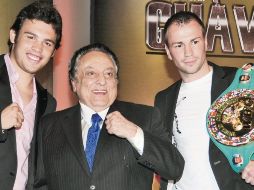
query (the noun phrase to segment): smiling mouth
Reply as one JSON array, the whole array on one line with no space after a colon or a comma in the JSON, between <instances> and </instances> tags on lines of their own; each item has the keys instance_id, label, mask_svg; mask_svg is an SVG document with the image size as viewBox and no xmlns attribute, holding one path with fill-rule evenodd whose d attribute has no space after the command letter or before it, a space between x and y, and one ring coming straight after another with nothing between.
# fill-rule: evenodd
<instances>
[{"instance_id":1,"label":"smiling mouth","mask_svg":"<svg viewBox=\"0 0 254 190\"><path fill-rule=\"evenodd\" d=\"M97 95L102 95L100 94L104 95L108 92L105 90L94 90L93 93Z\"/></svg>"},{"instance_id":2,"label":"smiling mouth","mask_svg":"<svg viewBox=\"0 0 254 190\"><path fill-rule=\"evenodd\" d=\"M29 53L28 52L27 57L34 62L39 62L41 59L41 57L39 56L34 55L34 54Z\"/></svg>"}]
</instances>

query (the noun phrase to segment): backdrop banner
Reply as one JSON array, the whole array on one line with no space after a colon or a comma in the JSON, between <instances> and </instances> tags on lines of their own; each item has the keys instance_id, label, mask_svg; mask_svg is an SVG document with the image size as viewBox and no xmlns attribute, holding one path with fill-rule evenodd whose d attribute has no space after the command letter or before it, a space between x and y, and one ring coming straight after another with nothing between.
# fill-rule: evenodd
<instances>
[{"instance_id":1,"label":"backdrop banner","mask_svg":"<svg viewBox=\"0 0 254 190\"><path fill-rule=\"evenodd\" d=\"M208 41L208 47L207 55L209 60L221 65L241 67L244 63L253 62L254 44L254 1L242 0L236 0L232 1L224 0L194 0L162 1L154 0L150 1L144 0L123 0L119 1L111 0L94 0L92 6L94 10L92 16L92 34L93 32L92 41L104 43L113 49L119 57L120 63L120 76L119 99L152 105L154 100L154 95L159 91L165 88L177 80L179 77L173 64L166 58L164 49L163 28L166 21L171 15L182 10L186 10L194 12L204 21L206 28L206 34Z\"/></svg>"}]
</instances>

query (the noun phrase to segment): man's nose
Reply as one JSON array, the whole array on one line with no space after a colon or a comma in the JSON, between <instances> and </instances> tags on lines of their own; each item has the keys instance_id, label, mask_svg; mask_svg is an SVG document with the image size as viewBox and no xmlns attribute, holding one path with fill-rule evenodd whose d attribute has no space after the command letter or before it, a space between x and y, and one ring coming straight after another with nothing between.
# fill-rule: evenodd
<instances>
[{"instance_id":1,"label":"man's nose","mask_svg":"<svg viewBox=\"0 0 254 190\"><path fill-rule=\"evenodd\" d=\"M188 57L188 56L192 56L193 52L192 47L191 45L185 45L184 50L184 55Z\"/></svg>"},{"instance_id":2,"label":"man's nose","mask_svg":"<svg viewBox=\"0 0 254 190\"><path fill-rule=\"evenodd\" d=\"M32 49L36 51L37 52L41 52L43 48L43 43L38 40L35 40L32 45Z\"/></svg>"},{"instance_id":3,"label":"man's nose","mask_svg":"<svg viewBox=\"0 0 254 190\"><path fill-rule=\"evenodd\" d=\"M103 73L99 74L98 73L97 81L99 84L104 85L106 83L106 79Z\"/></svg>"}]
</instances>

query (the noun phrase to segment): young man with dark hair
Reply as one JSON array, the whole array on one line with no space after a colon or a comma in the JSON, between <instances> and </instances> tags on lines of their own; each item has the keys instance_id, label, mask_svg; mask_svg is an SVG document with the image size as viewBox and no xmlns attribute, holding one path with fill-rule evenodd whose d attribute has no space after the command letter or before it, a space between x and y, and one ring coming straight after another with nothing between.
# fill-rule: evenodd
<instances>
[{"instance_id":1,"label":"young man with dark hair","mask_svg":"<svg viewBox=\"0 0 254 190\"><path fill-rule=\"evenodd\" d=\"M206 54L207 41L205 35L205 30L204 25L197 15L190 12L178 12L168 19L165 25L165 47L168 58L174 63L182 79L157 94L155 100L155 106L160 109L164 122L165 127L169 129L170 135L173 139L174 143L185 159L185 165L182 178L173 185L174 190L232 190L247 190L253 189L254 181L254 161L250 161L244 170L241 175L233 171L227 159L215 144L210 140L206 126L206 114L211 104L231 83L235 75L236 68L219 66L211 62L207 61ZM167 189L167 181L162 180L161 185L162 190Z\"/></svg>"},{"instance_id":2,"label":"young man with dark hair","mask_svg":"<svg viewBox=\"0 0 254 190\"><path fill-rule=\"evenodd\" d=\"M36 1L22 9L17 16L10 30L10 34L8 43L9 47L9 52L0 56L0 139L0 179L1 189L8 190L17 190L32 189L35 161L36 156L37 128L38 122L42 115L55 111L56 105L56 100L35 80L35 74L46 65L53 56L56 50L60 45L62 33L62 19L58 12L51 4Z\"/></svg>"}]
</instances>

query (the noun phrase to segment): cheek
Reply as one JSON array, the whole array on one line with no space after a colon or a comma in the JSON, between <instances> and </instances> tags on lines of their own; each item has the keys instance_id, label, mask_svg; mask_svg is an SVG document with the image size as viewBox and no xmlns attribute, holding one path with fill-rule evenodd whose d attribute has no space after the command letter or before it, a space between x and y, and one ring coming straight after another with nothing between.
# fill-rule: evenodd
<instances>
[{"instance_id":1,"label":"cheek","mask_svg":"<svg viewBox=\"0 0 254 190\"><path fill-rule=\"evenodd\" d=\"M173 60L179 57L183 57L181 56L184 55L184 49L173 49L172 51L171 49L171 54L170 54Z\"/></svg>"},{"instance_id":2,"label":"cheek","mask_svg":"<svg viewBox=\"0 0 254 190\"><path fill-rule=\"evenodd\" d=\"M84 93L82 92L88 89L88 88L85 80L82 80L82 77L79 75L75 76L77 77L76 80L72 81L72 83L73 91L77 93L77 94Z\"/></svg>"},{"instance_id":3,"label":"cheek","mask_svg":"<svg viewBox=\"0 0 254 190\"><path fill-rule=\"evenodd\" d=\"M181 61L184 57L184 55L182 55L179 53L175 53L173 54L172 55L172 60L171 58L172 62L174 62L176 64L180 63Z\"/></svg>"},{"instance_id":4,"label":"cheek","mask_svg":"<svg viewBox=\"0 0 254 190\"><path fill-rule=\"evenodd\" d=\"M47 49L44 49L43 54L46 62L47 61L48 62L53 55L54 54L54 50L50 49L51 50Z\"/></svg>"},{"instance_id":5,"label":"cheek","mask_svg":"<svg viewBox=\"0 0 254 190\"><path fill-rule=\"evenodd\" d=\"M81 92L83 96L88 96L91 92L93 88L94 84L95 83L84 81L86 80L82 80L79 84L80 94Z\"/></svg>"},{"instance_id":6,"label":"cheek","mask_svg":"<svg viewBox=\"0 0 254 190\"><path fill-rule=\"evenodd\" d=\"M205 54L206 52L206 48L205 44L203 45L204 44L199 44L201 45L196 48L196 52L201 55L201 54Z\"/></svg>"},{"instance_id":7,"label":"cheek","mask_svg":"<svg viewBox=\"0 0 254 190\"><path fill-rule=\"evenodd\" d=\"M115 98L117 95L117 85L112 85L109 90L110 94L110 97L115 99Z\"/></svg>"}]
</instances>

